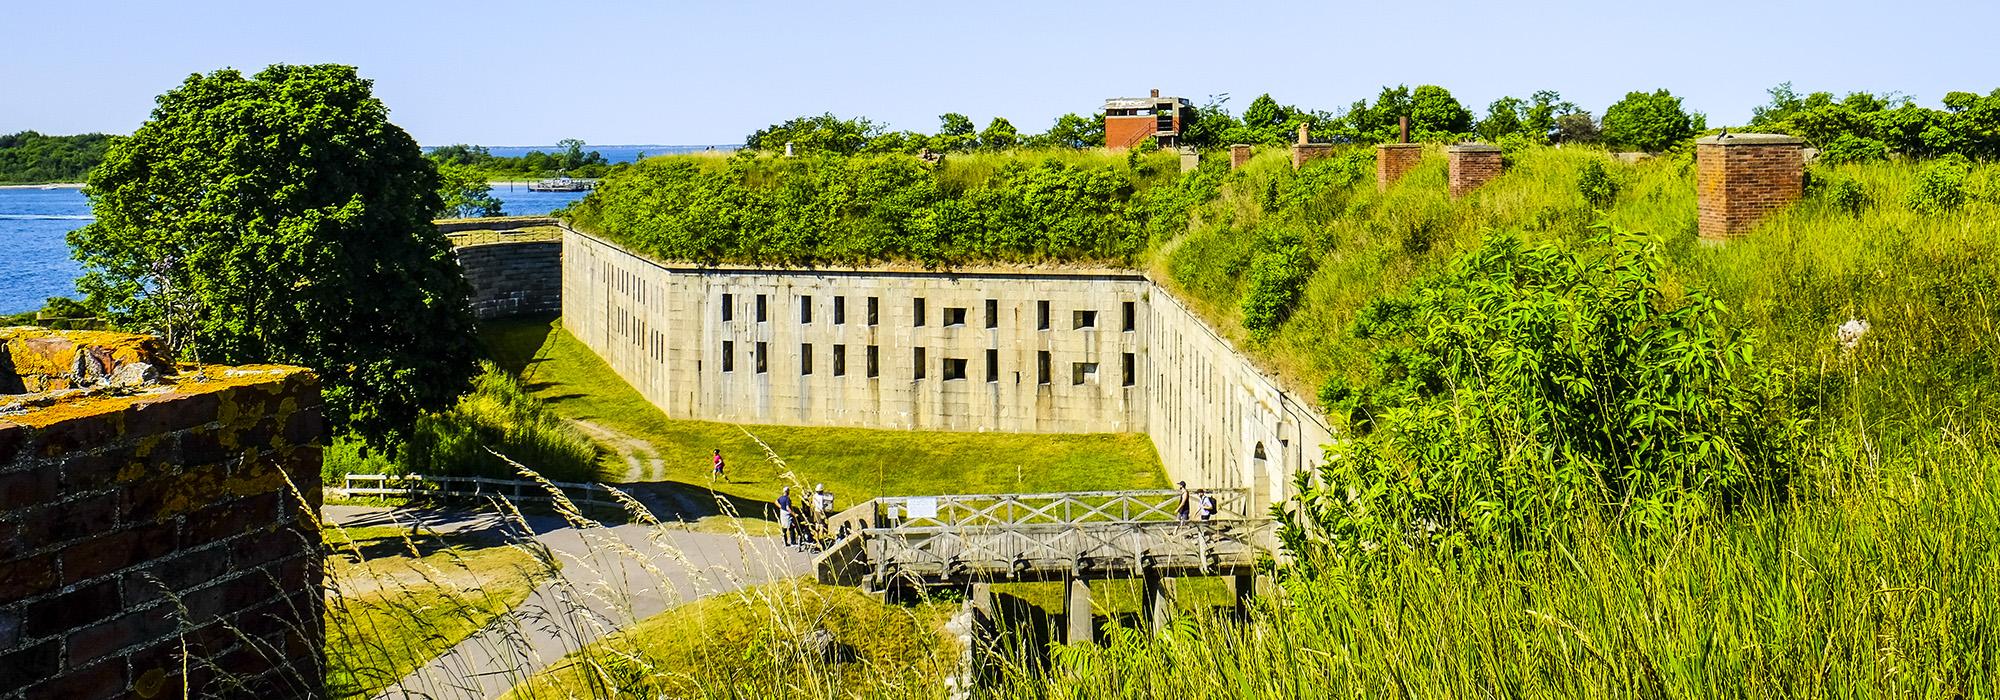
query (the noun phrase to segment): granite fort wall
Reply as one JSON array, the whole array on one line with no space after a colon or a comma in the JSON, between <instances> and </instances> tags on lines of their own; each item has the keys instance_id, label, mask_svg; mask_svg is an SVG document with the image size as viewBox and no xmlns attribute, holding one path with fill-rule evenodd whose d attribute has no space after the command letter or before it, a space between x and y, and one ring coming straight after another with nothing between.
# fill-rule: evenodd
<instances>
[{"instance_id":1,"label":"granite fort wall","mask_svg":"<svg viewBox=\"0 0 2000 700\"><path fill-rule=\"evenodd\" d=\"M1199 486L1252 486L1281 499L1287 471L1316 463L1332 432L1310 408L1293 399L1150 279L1129 270L1021 271L836 270L708 268L656 262L589 235L571 231L564 234L563 315L565 325L647 398L675 417L758 423L936 430L1066 433L1143 431L1152 437L1170 477Z\"/></svg>"},{"instance_id":2,"label":"granite fort wall","mask_svg":"<svg viewBox=\"0 0 2000 700\"><path fill-rule=\"evenodd\" d=\"M322 590L317 528L302 515L320 504L320 395L314 377L300 369L276 367L208 368L203 379L187 379L127 396L84 397L0 416L0 699L181 697L184 686L191 697L312 697L320 691L323 661Z\"/></svg>"},{"instance_id":3,"label":"granite fort wall","mask_svg":"<svg viewBox=\"0 0 2000 700\"><path fill-rule=\"evenodd\" d=\"M557 240L485 243L457 247L453 251L472 289L471 305L476 318L485 319L518 315L553 314L561 311L562 242Z\"/></svg>"}]
</instances>

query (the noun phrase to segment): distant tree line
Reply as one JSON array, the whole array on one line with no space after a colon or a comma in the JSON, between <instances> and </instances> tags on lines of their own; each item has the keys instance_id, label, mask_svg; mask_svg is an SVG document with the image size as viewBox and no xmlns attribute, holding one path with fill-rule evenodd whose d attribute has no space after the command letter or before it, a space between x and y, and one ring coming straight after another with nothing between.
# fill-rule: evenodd
<instances>
[{"instance_id":1,"label":"distant tree line","mask_svg":"<svg viewBox=\"0 0 2000 700\"><path fill-rule=\"evenodd\" d=\"M86 173L101 160L114 137L99 133L64 136L51 136L32 131L22 131L14 134L0 135L0 184L29 184L63 182L80 182Z\"/></svg>"},{"instance_id":2,"label":"distant tree line","mask_svg":"<svg viewBox=\"0 0 2000 700\"><path fill-rule=\"evenodd\" d=\"M434 163L470 168L495 178L544 178L562 175L581 178L601 178L609 173L613 165L597 151L584 151L586 143L577 139L565 139L558 142L558 150L551 152L533 150L519 157L495 156L484 146L457 144L432 149L427 155Z\"/></svg>"},{"instance_id":3,"label":"distant tree line","mask_svg":"<svg viewBox=\"0 0 2000 700\"><path fill-rule=\"evenodd\" d=\"M1313 139L1337 143L1376 143L1399 139L1401 117L1409 117L1410 139L1422 142L1517 139L1538 143L1600 143L1615 149L1661 151L1682 143L1706 129L1705 116L1685 110L1680 99L1665 90L1633 92L1606 110L1601 121L1554 91L1539 91L1525 98L1503 97L1490 104L1483 120L1443 87L1431 85L1385 87L1373 101L1359 100L1339 112L1282 104L1267 93L1254 98L1239 116L1228 110L1229 94L1212 95L1183 127L1183 143L1208 150L1235 144L1284 144L1295 140L1299 126L1306 124ZM1085 148L1103 146L1103 115L1062 114L1045 132L1024 135L1006 118L996 117L982 130L963 113L941 114L937 132L895 131L864 117L844 118L828 113L796 118L755 131L744 140L747 149L781 152L788 143L795 152L821 152L845 155L872 153L949 153L1027 147Z\"/></svg>"},{"instance_id":4,"label":"distant tree line","mask_svg":"<svg viewBox=\"0 0 2000 700\"><path fill-rule=\"evenodd\" d=\"M1975 160L2000 159L2000 89L1982 96L1972 92L1950 92L1942 100L1943 110L1919 106L1910 97L1856 92L1837 98L1827 91L1800 96L1789 82L1770 89L1771 104L1757 108L1749 126L1755 130L1797 135L1821 150L1818 157L1829 163L1875 161L1895 154L1923 158L1956 155Z\"/></svg>"}]
</instances>

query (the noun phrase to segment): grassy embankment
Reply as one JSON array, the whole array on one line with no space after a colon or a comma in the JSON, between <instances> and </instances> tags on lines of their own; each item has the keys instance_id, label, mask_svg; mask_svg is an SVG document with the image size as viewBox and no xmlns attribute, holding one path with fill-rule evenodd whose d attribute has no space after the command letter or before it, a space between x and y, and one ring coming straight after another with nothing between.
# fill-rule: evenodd
<instances>
[{"instance_id":1,"label":"grassy embankment","mask_svg":"<svg viewBox=\"0 0 2000 700\"><path fill-rule=\"evenodd\" d=\"M522 604L538 581L554 573L554 562L540 561L529 549L508 543L502 535L490 532L442 534L386 525L348 528L329 527L325 536L329 550L327 573L335 594L329 597L327 613L327 693L334 698L370 697Z\"/></svg>"},{"instance_id":2,"label":"grassy embankment","mask_svg":"<svg viewBox=\"0 0 2000 700\"><path fill-rule=\"evenodd\" d=\"M489 351L500 366L516 371L530 390L556 415L595 426L601 441L609 446L601 467L609 476L638 472L639 480L675 482L753 502L771 500L784 485L808 488L824 482L846 505L882 495L1030 492L1166 487L1166 481L1149 440L1137 434L1029 435L757 426L671 419L646 401L578 340L548 320L489 323L485 335ZM710 482L710 450L720 448L728 464L726 481ZM785 460L783 465L768 459L764 444Z\"/></svg>"},{"instance_id":3,"label":"grassy embankment","mask_svg":"<svg viewBox=\"0 0 2000 700\"><path fill-rule=\"evenodd\" d=\"M1350 334L1357 312L1373 298L1400 294L1493 231L1519 231L1530 240L1579 242L1598 219L1660 236L1670 264L1667 286L1708 288L1731 309L1730 322L1764 338L1759 361L1788 368L1801 406L1816 418L1796 446L1800 473L1785 497L1654 532L1585 515L1557 541L1473 551L1389 548L1372 557L1325 563L1317 575L1293 579L1248 628L1202 620L1161 637L1119 633L1105 649L1062 649L1050 674L1018 674L995 697L1643 696L1648 697L1985 697L2000 692L2000 599L1990 593L2000 574L2000 436L1993 397L2000 366L2000 238L1995 165L1974 168L1971 201L1953 212L1921 212L1907 205L1930 164L1905 162L1814 168L1821 187L1748 237L1715 247L1695 240L1692 161L1684 155L1625 165L1589 149L1531 149L1511 154L1510 172L1463 202L1447 199L1442 154L1435 152L1406 180L1378 194L1366 160L1320 162L1294 174L1278 152L1262 152L1249 169L1220 177L1216 193L1193 208L1187 230L1156 237L1136 257L1303 393L1332 377L1369 382L1375 346ZM1259 341L1244 329L1242 307L1256 255L1298 240L1310 263L1288 313ZM1602 162L1620 192L1593 207L1576 181L1589 161ZM1832 329L1852 317L1872 326L1852 352L1836 348Z\"/></svg>"},{"instance_id":4,"label":"grassy embankment","mask_svg":"<svg viewBox=\"0 0 2000 700\"><path fill-rule=\"evenodd\" d=\"M921 697L936 695L944 678L957 671L959 648L941 629L958 606L947 602L927 602L908 607L886 605L855 589L822 586L801 580L788 580L690 603L644 621L568 657L513 689L507 699L642 697Z\"/></svg>"}]
</instances>

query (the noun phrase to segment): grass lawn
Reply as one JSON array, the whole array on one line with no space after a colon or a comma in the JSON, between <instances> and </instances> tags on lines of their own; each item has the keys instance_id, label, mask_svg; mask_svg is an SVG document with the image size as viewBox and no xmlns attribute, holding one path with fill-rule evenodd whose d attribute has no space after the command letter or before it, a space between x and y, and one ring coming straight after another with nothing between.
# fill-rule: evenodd
<instances>
[{"instance_id":1,"label":"grass lawn","mask_svg":"<svg viewBox=\"0 0 2000 700\"><path fill-rule=\"evenodd\" d=\"M520 604L550 569L524 550L504 544L500 536L486 533L439 535L435 533L414 533L403 527L329 528L326 536L332 552L326 568L337 594L329 598L326 615L327 695L336 698L369 697L460 642Z\"/></svg>"},{"instance_id":2,"label":"grass lawn","mask_svg":"<svg viewBox=\"0 0 2000 700\"><path fill-rule=\"evenodd\" d=\"M529 389L559 415L597 425L641 442L640 461L660 460L660 468L646 467L646 479L679 482L709 488L710 450L720 447L728 464L728 482L712 484L716 491L758 503L773 499L782 485L823 483L838 496L840 508L877 496L1163 488L1168 484L1150 441L1142 434L1059 435L907 431L730 424L669 418L618 377L603 361L553 320L488 321L483 333L491 357L504 368L519 372ZM614 448L605 467L606 474L626 474L625 458ZM753 435L782 457L789 469L769 460Z\"/></svg>"},{"instance_id":3,"label":"grass lawn","mask_svg":"<svg viewBox=\"0 0 2000 700\"><path fill-rule=\"evenodd\" d=\"M694 601L653 617L567 657L513 689L506 700L619 697L655 698L753 697L768 698L891 697L942 697L941 681L956 669L959 650L941 631L958 606L955 602L930 602L909 606L888 606L852 588L822 586L801 578Z\"/></svg>"}]
</instances>

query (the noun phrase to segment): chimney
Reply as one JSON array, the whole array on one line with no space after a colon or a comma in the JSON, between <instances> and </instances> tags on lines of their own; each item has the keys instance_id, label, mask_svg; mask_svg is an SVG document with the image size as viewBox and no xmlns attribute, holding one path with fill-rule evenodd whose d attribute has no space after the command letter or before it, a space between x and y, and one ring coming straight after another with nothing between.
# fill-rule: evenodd
<instances>
[{"instance_id":1,"label":"chimney","mask_svg":"<svg viewBox=\"0 0 2000 700\"><path fill-rule=\"evenodd\" d=\"M1158 88L1153 88L1150 93L1151 97L1156 99L1160 97L1160 92Z\"/></svg>"},{"instance_id":2,"label":"chimney","mask_svg":"<svg viewBox=\"0 0 2000 700\"><path fill-rule=\"evenodd\" d=\"M1478 143L1467 143L1448 147L1448 188L1451 199L1460 199L1504 172L1502 149L1491 145Z\"/></svg>"},{"instance_id":3,"label":"chimney","mask_svg":"<svg viewBox=\"0 0 2000 700\"><path fill-rule=\"evenodd\" d=\"M1233 144L1230 148L1230 166L1232 171L1240 168L1247 164L1251 159L1252 155L1252 146L1245 144Z\"/></svg>"},{"instance_id":4,"label":"chimney","mask_svg":"<svg viewBox=\"0 0 2000 700\"><path fill-rule=\"evenodd\" d=\"M1784 208L1801 198L1804 172L1803 141L1795 137L1771 134L1743 133L1701 138L1696 141L1696 173L1698 233L1703 241L1718 241L1750 233L1767 215Z\"/></svg>"},{"instance_id":5,"label":"chimney","mask_svg":"<svg viewBox=\"0 0 2000 700\"><path fill-rule=\"evenodd\" d=\"M1399 119L1400 138L1399 143L1410 143L1409 132L1409 116L1401 116Z\"/></svg>"},{"instance_id":6,"label":"chimney","mask_svg":"<svg viewBox=\"0 0 2000 700\"><path fill-rule=\"evenodd\" d=\"M1297 145L1306 145L1310 143L1309 128L1311 124L1303 122L1297 128Z\"/></svg>"}]
</instances>

